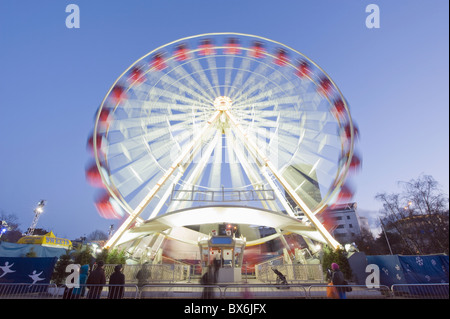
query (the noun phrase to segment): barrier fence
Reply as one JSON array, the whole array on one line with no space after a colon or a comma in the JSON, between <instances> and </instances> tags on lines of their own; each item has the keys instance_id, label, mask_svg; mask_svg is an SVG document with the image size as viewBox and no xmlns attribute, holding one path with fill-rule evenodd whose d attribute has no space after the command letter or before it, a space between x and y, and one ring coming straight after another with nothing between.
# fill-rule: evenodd
<instances>
[{"instance_id":1,"label":"barrier fence","mask_svg":"<svg viewBox=\"0 0 450 319\"><path fill-rule=\"evenodd\" d=\"M312 285L298 284L281 285L277 284L241 284L209 285L178 283L161 283L139 286L134 284L114 285L82 285L78 288L70 289L64 286L58 287L53 284L0 283L0 299L330 299L330 286L323 284ZM333 286L338 289L351 287L351 291L345 293L345 299L449 299L449 283L442 284L417 284L385 286L380 286L376 288L368 288L362 285Z\"/></svg>"},{"instance_id":2,"label":"barrier fence","mask_svg":"<svg viewBox=\"0 0 450 319\"><path fill-rule=\"evenodd\" d=\"M393 295L398 298L405 298L412 299L410 298L423 299L449 299L449 283L443 283L441 284L422 284L418 285L410 284L402 284L392 285L391 290Z\"/></svg>"},{"instance_id":3,"label":"barrier fence","mask_svg":"<svg viewBox=\"0 0 450 319\"><path fill-rule=\"evenodd\" d=\"M190 266L182 264L146 264L142 265L123 265L123 269L122 272L125 276L125 281L128 283L138 283L138 273L140 272L141 279L147 282L171 282L188 280L190 277ZM106 279L108 280L110 276L114 271L115 264L108 264L104 266Z\"/></svg>"},{"instance_id":4,"label":"barrier fence","mask_svg":"<svg viewBox=\"0 0 450 319\"><path fill-rule=\"evenodd\" d=\"M298 283L305 282L312 282L323 283L324 281L322 266L321 264L294 264L272 265L268 263L264 263L266 264L261 264L255 267L256 273L256 278L261 281L267 283L273 283L277 282L277 275L274 270L280 271L285 277L287 281L292 282Z\"/></svg>"}]
</instances>

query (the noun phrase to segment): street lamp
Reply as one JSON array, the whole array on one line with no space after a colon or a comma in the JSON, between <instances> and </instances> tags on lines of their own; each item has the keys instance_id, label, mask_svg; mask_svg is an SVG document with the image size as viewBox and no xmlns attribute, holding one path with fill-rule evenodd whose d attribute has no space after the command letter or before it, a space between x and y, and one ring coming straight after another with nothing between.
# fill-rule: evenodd
<instances>
[{"instance_id":1,"label":"street lamp","mask_svg":"<svg viewBox=\"0 0 450 319\"><path fill-rule=\"evenodd\" d=\"M26 235L27 236L32 236L37 225L38 220L41 214L43 213L44 209L43 209L46 203L46 201L44 200L40 200L42 201L39 201L37 206L34 210L34 214L35 213L33 221Z\"/></svg>"},{"instance_id":2,"label":"street lamp","mask_svg":"<svg viewBox=\"0 0 450 319\"><path fill-rule=\"evenodd\" d=\"M407 206L404 207L404 210L408 210L411 206L412 205L412 201L409 201L407 205Z\"/></svg>"},{"instance_id":3,"label":"street lamp","mask_svg":"<svg viewBox=\"0 0 450 319\"><path fill-rule=\"evenodd\" d=\"M3 234L7 231L8 231L8 227L9 229L7 222L5 221L1 221L0 219L0 238L1 238Z\"/></svg>"}]
</instances>

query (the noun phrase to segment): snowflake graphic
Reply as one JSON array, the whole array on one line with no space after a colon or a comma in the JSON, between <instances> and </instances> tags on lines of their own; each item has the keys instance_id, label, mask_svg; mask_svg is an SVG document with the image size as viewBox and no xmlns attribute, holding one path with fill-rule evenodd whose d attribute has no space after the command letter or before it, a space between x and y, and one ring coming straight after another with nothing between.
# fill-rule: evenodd
<instances>
[{"instance_id":1,"label":"snowflake graphic","mask_svg":"<svg viewBox=\"0 0 450 319\"><path fill-rule=\"evenodd\" d=\"M396 264L395 268L398 272L400 270L400 266L397 264Z\"/></svg>"},{"instance_id":2,"label":"snowflake graphic","mask_svg":"<svg viewBox=\"0 0 450 319\"><path fill-rule=\"evenodd\" d=\"M401 276L398 274L397 273L396 278L399 280L401 280Z\"/></svg>"},{"instance_id":3,"label":"snowflake graphic","mask_svg":"<svg viewBox=\"0 0 450 319\"><path fill-rule=\"evenodd\" d=\"M382 269L385 274L388 275L389 275L389 272L387 268L383 267Z\"/></svg>"},{"instance_id":4,"label":"snowflake graphic","mask_svg":"<svg viewBox=\"0 0 450 319\"><path fill-rule=\"evenodd\" d=\"M428 282L431 281L431 277L428 275L425 276L425 277Z\"/></svg>"},{"instance_id":5,"label":"snowflake graphic","mask_svg":"<svg viewBox=\"0 0 450 319\"><path fill-rule=\"evenodd\" d=\"M436 266L437 263L436 262L434 259L431 259L431 264L434 266Z\"/></svg>"},{"instance_id":6,"label":"snowflake graphic","mask_svg":"<svg viewBox=\"0 0 450 319\"><path fill-rule=\"evenodd\" d=\"M419 266L423 266L424 263L422 258L420 257L416 257L416 262Z\"/></svg>"}]
</instances>

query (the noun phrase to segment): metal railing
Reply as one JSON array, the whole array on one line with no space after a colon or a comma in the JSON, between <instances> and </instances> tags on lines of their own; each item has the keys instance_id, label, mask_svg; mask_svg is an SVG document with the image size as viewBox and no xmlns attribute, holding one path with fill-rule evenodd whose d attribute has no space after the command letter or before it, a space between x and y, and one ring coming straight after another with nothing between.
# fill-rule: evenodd
<instances>
[{"instance_id":1,"label":"metal railing","mask_svg":"<svg viewBox=\"0 0 450 319\"><path fill-rule=\"evenodd\" d=\"M265 283L273 283L277 282L277 274L272 270L275 269L281 272L285 277L288 282L293 283L299 283L312 282L323 283L324 281L322 266L321 264L289 264L277 265L263 264L258 267L257 274L256 278L261 281Z\"/></svg>"},{"instance_id":2,"label":"metal railing","mask_svg":"<svg viewBox=\"0 0 450 319\"><path fill-rule=\"evenodd\" d=\"M185 201L208 202L233 202L260 201L261 199L266 200L275 201L275 194L272 189L250 190L230 190L223 188L220 190L204 190L196 189L192 188L191 190L172 190L171 201Z\"/></svg>"},{"instance_id":3,"label":"metal railing","mask_svg":"<svg viewBox=\"0 0 450 319\"><path fill-rule=\"evenodd\" d=\"M119 285L91 285L81 284L76 288L69 288L66 286L58 286L55 284L37 284L13 283L0 283L0 299L109 299L137 299L139 296L139 288L135 285L131 284Z\"/></svg>"},{"instance_id":4,"label":"metal railing","mask_svg":"<svg viewBox=\"0 0 450 319\"><path fill-rule=\"evenodd\" d=\"M433 284L396 284L391 286L391 290L393 295L397 298L416 299L449 299L449 284L445 283L439 284L435 283Z\"/></svg>"},{"instance_id":5,"label":"metal railing","mask_svg":"<svg viewBox=\"0 0 450 319\"><path fill-rule=\"evenodd\" d=\"M141 271L141 281L148 283L155 282L172 282L188 280L190 276L190 266L182 264L177 264L156 264L134 265L123 265L123 270L122 272L125 276L125 282L132 283L136 283L139 281L137 277L139 271ZM115 264L106 264L104 267L106 279L108 280L110 276L114 271Z\"/></svg>"},{"instance_id":6,"label":"metal railing","mask_svg":"<svg viewBox=\"0 0 450 319\"><path fill-rule=\"evenodd\" d=\"M0 283L0 299L328 299L332 298L329 293L330 286L323 284L306 284L290 283L286 285L278 284L239 284L209 285L182 283L165 283L147 284L139 287L135 284L115 285L79 285L79 288L70 289L64 286L58 287L54 284L5 283ZM369 288L363 285L331 286L335 289L351 287L351 292L345 292L345 299L449 299L449 283L443 284L410 284L394 285L390 287L381 285L375 288Z\"/></svg>"},{"instance_id":7,"label":"metal railing","mask_svg":"<svg viewBox=\"0 0 450 319\"><path fill-rule=\"evenodd\" d=\"M384 299L393 297L389 288L389 287L381 285L375 288L368 288L364 285L335 285L331 286L324 284L319 285L312 285L308 286L307 290L307 294L309 299L343 299L341 298L350 299ZM335 297L330 291L330 289L335 289L336 291ZM339 292L344 293L339 296Z\"/></svg>"},{"instance_id":8,"label":"metal railing","mask_svg":"<svg viewBox=\"0 0 450 319\"><path fill-rule=\"evenodd\" d=\"M142 299L222 299L222 290L223 288L218 285L187 284L181 284L173 284L169 285L161 284L156 284L144 285L140 290L139 298Z\"/></svg>"},{"instance_id":9,"label":"metal railing","mask_svg":"<svg viewBox=\"0 0 450 319\"><path fill-rule=\"evenodd\" d=\"M58 287L54 284L45 284L15 283L0 283L0 299L54 299L54 290Z\"/></svg>"},{"instance_id":10,"label":"metal railing","mask_svg":"<svg viewBox=\"0 0 450 319\"><path fill-rule=\"evenodd\" d=\"M227 299L231 298L232 299L294 299L301 298L305 299L308 298L306 287L302 285L298 284L280 285L282 284L263 284L241 285L235 284L237 285L228 285L222 288L223 290L222 298Z\"/></svg>"}]
</instances>

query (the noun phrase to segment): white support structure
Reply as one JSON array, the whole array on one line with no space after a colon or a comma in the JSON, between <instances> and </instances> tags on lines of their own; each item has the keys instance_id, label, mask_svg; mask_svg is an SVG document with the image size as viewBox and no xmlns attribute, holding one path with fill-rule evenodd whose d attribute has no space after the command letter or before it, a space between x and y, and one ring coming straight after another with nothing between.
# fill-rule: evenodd
<instances>
[{"instance_id":1,"label":"white support structure","mask_svg":"<svg viewBox=\"0 0 450 319\"><path fill-rule=\"evenodd\" d=\"M213 140L205 151L205 152L199 162L190 175L187 181L186 180L186 185L194 185L199 178L207 163L210 158L213 151L217 142L217 139L221 137L220 136L216 134L213 139ZM184 208L183 206L183 202L181 201L174 201L171 205L170 210L176 210ZM181 197L184 199L187 195Z\"/></svg>"}]
</instances>

